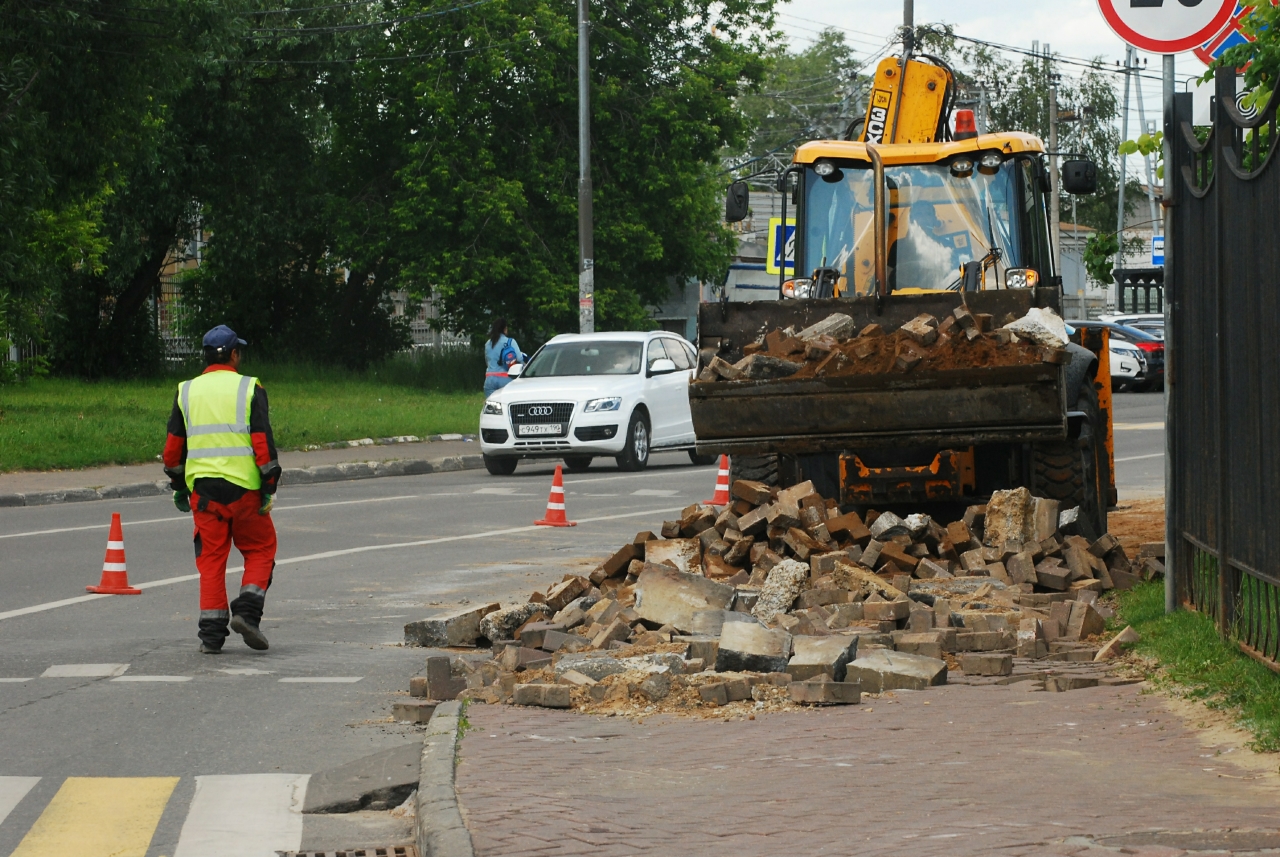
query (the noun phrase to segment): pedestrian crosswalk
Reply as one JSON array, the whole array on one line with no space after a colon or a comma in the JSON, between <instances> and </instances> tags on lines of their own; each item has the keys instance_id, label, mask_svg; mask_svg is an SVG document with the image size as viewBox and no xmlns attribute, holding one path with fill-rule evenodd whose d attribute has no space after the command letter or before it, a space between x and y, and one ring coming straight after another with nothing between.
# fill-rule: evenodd
<instances>
[{"instance_id":1,"label":"pedestrian crosswalk","mask_svg":"<svg viewBox=\"0 0 1280 857\"><path fill-rule=\"evenodd\" d=\"M155 833L181 779L177 777L67 777L47 802L26 830L11 857L54 857L73 853L79 857L145 857L152 847ZM278 851L295 851L301 848L304 818L302 811L310 775L289 774L197 775L176 843L153 843L175 857L275 857ZM0 776L0 831L19 823L12 813L42 780L38 777Z\"/></svg>"}]
</instances>

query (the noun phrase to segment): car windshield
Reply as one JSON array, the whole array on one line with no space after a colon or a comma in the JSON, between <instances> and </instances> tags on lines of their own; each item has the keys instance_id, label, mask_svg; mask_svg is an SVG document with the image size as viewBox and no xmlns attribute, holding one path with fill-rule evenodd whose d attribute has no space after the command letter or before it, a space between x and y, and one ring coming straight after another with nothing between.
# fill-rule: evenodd
<instances>
[{"instance_id":1,"label":"car windshield","mask_svg":"<svg viewBox=\"0 0 1280 857\"><path fill-rule=\"evenodd\" d=\"M985 259L995 247L1001 256L994 270L994 287L1003 285L1005 269L1025 265L1021 255L1017 162L1011 159L995 170L975 170L964 176L954 175L947 164L885 166L889 203L887 271L890 289L958 289L962 263ZM874 282L874 172L868 164L847 164L822 178L810 166L806 172L805 265L809 270L822 266L839 269L841 290L870 295ZM993 272L987 271L989 285Z\"/></svg>"},{"instance_id":2,"label":"car windshield","mask_svg":"<svg viewBox=\"0 0 1280 857\"><path fill-rule=\"evenodd\" d=\"M521 374L523 378L636 374L640 372L642 343L623 341L578 342L548 343L536 354Z\"/></svg>"}]
</instances>

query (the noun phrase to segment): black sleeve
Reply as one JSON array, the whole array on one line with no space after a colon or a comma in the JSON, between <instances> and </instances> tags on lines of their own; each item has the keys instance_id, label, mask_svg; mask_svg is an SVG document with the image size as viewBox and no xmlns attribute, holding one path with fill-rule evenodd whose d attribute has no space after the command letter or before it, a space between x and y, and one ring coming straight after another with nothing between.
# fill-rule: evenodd
<instances>
[{"instance_id":1,"label":"black sleeve","mask_svg":"<svg viewBox=\"0 0 1280 857\"><path fill-rule=\"evenodd\" d=\"M185 420L179 407L178 396L175 391L174 401L168 422L166 443L162 457L165 474L169 477L172 489L184 493L188 490L185 481L185 465L187 453Z\"/></svg>"},{"instance_id":2,"label":"black sleeve","mask_svg":"<svg viewBox=\"0 0 1280 857\"><path fill-rule=\"evenodd\" d=\"M264 493L269 494L275 493L282 470L278 462L278 456L270 423L268 398L265 389L259 384L255 388L250 407L250 422L249 427L255 454L255 460L261 473Z\"/></svg>"}]
</instances>

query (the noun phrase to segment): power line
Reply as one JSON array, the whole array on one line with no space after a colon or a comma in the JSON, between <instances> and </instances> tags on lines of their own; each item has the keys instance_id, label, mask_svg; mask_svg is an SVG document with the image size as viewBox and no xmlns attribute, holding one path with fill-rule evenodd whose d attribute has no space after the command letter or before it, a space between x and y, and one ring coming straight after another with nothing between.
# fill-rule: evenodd
<instances>
[{"instance_id":1,"label":"power line","mask_svg":"<svg viewBox=\"0 0 1280 857\"><path fill-rule=\"evenodd\" d=\"M487 4L494 0L475 0L473 2L433 11L380 21L322 27L280 28L254 28L250 33L282 33L289 34L343 32L373 28L385 28L404 23L441 16Z\"/></svg>"}]
</instances>

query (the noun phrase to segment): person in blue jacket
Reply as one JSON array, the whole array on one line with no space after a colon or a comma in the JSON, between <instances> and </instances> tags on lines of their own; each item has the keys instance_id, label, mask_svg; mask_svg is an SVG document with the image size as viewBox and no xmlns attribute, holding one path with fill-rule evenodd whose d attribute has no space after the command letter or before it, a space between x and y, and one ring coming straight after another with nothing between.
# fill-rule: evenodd
<instances>
[{"instance_id":1,"label":"person in blue jacket","mask_svg":"<svg viewBox=\"0 0 1280 857\"><path fill-rule=\"evenodd\" d=\"M486 363L486 372L484 390L486 396L505 386L513 379L508 374L508 368L515 364L524 362L525 358L516 341L507 335L507 320L499 316L494 321L484 348Z\"/></svg>"}]
</instances>

